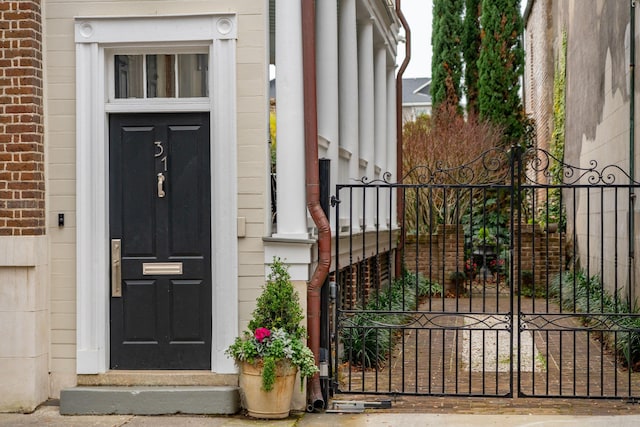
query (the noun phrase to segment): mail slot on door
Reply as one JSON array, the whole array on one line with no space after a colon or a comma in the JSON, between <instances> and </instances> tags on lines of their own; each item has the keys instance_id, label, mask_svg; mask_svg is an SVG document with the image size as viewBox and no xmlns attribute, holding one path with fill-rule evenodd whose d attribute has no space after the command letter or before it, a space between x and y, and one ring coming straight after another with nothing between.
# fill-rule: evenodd
<instances>
[{"instance_id":1,"label":"mail slot on door","mask_svg":"<svg viewBox=\"0 0 640 427\"><path fill-rule=\"evenodd\" d=\"M168 263L143 263L143 275L183 275L183 262L170 262Z\"/></svg>"}]
</instances>

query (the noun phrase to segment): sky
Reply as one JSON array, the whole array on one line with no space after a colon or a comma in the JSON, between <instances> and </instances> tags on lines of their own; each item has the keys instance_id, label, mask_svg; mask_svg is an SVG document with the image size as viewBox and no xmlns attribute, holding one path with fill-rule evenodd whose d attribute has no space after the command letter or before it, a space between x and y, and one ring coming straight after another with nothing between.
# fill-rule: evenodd
<instances>
[{"instance_id":1,"label":"sky","mask_svg":"<svg viewBox=\"0 0 640 427\"><path fill-rule=\"evenodd\" d=\"M403 13L411 30L412 47L411 60L403 76L404 77L431 77L431 63L432 53L431 44L432 22L432 0L402 0L401 5ZM405 47L403 43L398 48L398 64L401 64L404 58ZM520 0L521 10L524 11L527 1L525 0Z\"/></svg>"},{"instance_id":2,"label":"sky","mask_svg":"<svg viewBox=\"0 0 640 427\"><path fill-rule=\"evenodd\" d=\"M403 13L411 31L411 41L412 45L411 54L411 59L407 68L404 73L403 77L431 77L431 39L432 17L432 0L402 0L401 5ZM404 59L405 46L403 42L398 48L398 64L401 64Z\"/></svg>"}]
</instances>

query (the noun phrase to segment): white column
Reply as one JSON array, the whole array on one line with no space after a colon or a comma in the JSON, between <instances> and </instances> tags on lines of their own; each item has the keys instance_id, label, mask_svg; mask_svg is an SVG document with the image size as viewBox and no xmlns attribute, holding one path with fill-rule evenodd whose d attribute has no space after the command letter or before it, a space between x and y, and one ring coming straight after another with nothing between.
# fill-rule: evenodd
<instances>
[{"instance_id":1,"label":"white column","mask_svg":"<svg viewBox=\"0 0 640 427\"><path fill-rule=\"evenodd\" d=\"M359 178L359 131L358 127L359 119L358 96L358 65L357 54L358 50L357 39L356 0L340 0L339 43L339 113L340 147L348 157L348 172L345 179L354 179ZM350 226L354 232L360 229L358 218L359 212L359 203L355 197L350 207L348 192L344 191L339 194L341 200L340 211L341 218L348 218L350 210L352 210L351 224L344 224Z\"/></svg>"},{"instance_id":2,"label":"white column","mask_svg":"<svg viewBox=\"0 0 640 427\"><path fill-rule=\"evenodd\" d=\"M373 40L373 26L372 19L365 19L359 22L358 37L358 98L360 111L359 116L359 157L365 166L365 174L368 179L374 179L375 146L374 141L375 134L374 125L375 116L374 107L374 63ZM365 230L374 230L375 193L369 190L366 195L365 208L360 210L360 215L364 211L363 223Z\"/></svg>"},{"instance_id":3,"label":"white column","mask_svg":"<svg viewBox=\"0 0 640 427\"><path fill-rule=\"evenodd\" d=\"M307 226L305 181L303 74L301 19L301 4L299 0L277 0L276 5L276 43L277 103L276 107L277 135L276 169L277 177L277 229L275 237L298 239L308 239Z\"/></svg>"},{"instance_id":4,"label":"white column","mask_svg":"<svg viewBox=\"0 0 640 427\"><path fill-rule=\"evenodd\" d=\"M338 25L337 0L324 0L316 3L316 34L317 46L316 50L317 70L317 98L318 120L318 132L329 144L327 151L327 157L331 160L330 185L330 190L333 195L338 178L339 146L339 112L338 77ZM335 215L329 215L332 231L335 231Z\"/></svg>"},{"instance_id":5,"label":"white column","mask_svg":"<svg viewBox=\"0 0 640 427\"><path fill-rule=\"evenodd\" d=\"M396 89L395 66L393 62L390 62L387 71L387 140L386 144L387 154L387 171L391 174L390 178L391 182L397 182L401 178L397 174L397 153L396 149L397 145L397 137L396 130L397 123L396 108ZM393 229L397 224L397 191L392 191L392 200L390 225Z\"/></svg>"},{"instance_id":6,"label":"white column","mask_svg":"<svg viewBox=\"0 0 640 427\"><path fill-rule=\"evenodd\" d=\"M375 130L374 144L375 142L375 151L374 156L375 162L375 166L380 172L376 174L376 178L382 178L383 174L387 171L387 151L386 147L387 135L387 72L386 53L385 44L375 46L374 83L375 87L374 98ZM386 228L389 209L389 199L388 191L382 190L379 194L379 199L377 208L378 224L381 229Z\"/></svg>"}]
</instances>

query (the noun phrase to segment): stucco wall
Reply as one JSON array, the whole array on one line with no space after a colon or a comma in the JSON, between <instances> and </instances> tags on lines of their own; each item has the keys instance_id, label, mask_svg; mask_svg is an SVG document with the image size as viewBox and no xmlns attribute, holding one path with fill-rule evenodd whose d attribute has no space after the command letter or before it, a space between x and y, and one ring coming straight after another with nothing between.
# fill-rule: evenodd
<instances>
[{"instance_id":1,"label":"stucco wall","mask_svg":"<svg viewBox=\"0 0 640 427\"><path fill-rule=\"evenodd\" d=\"M46 102L47 124L46 128L48 208L51 266L51 394L57 397L60 389L75 384L75 334L76 322L75 237L76 233L75 200L75 65L74 16L112 16L190 14L233 12L238 14L237 64L238 216L246 220L246 235L239 239L239 319L248 318L255 302L255 291L263 283L264 271L262 248L262 237L265 233L266 182L267 98L266 90L267 72L265 1L251 0L185 1L102 1L96 2L51 0L46 3L45 19ZM65 227L57 227L57 213L65 213ZM212 140L212 144L229 142Z\"/></svg>"},{"instance_id":2,"label":"stucco wall","mask_svg":"<svg viewBox=\"0 0 640 427\"><path fill-rule=\"evenodd\" d=\"M629 33L629 2L624 0L534 0L527 24L527 32L541 31L544 23L551 33L546 36L530 34L537 42L527 47L528 70L546 66L538 54L545 49L558 51L564 29L567 34L567 62L565 163L584 168L594 168L600 171L608 165L616 165L622 170L615 173L615 184L628 184L629 178L624 174L630 172L629 143L630 116L629 53L630 40ZM593 193L587 197L587 190L574 192L565 191L563 195L565 205L570 207L567 211L569 228L567 235L572 236L574 223L576 235L569 243L575 244L581 267L589 266L590 275L603 273L605 285L611 288L617 270L617 287L628 286L628 192L622 191L617 195L605 194L604 204L600 202L599 195ZM527 95L527 108L535 111L536 116L544 115L546 110L553 114L553 105L536 102L535 95L546 86L534 81ZM601 235L600 217L602 213L605 232L604 245L600 247ZM538 130L547 133L544 124L538 124ZM577 207L574 219L573 206ZM618 226L614 227L617 215ZM581 183L589 184L585 179Z\"/></svg>"}]
</instances>

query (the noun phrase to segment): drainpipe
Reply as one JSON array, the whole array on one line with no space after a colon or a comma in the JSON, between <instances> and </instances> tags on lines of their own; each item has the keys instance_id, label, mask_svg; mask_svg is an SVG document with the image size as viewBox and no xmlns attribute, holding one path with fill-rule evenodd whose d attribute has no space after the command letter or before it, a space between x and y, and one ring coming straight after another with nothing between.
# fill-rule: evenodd
<instances>
[{"instance_id":1,"label":"drainpipe","mask_svg":"<svg viewBox=\"0 0 640 427\"><path fill-rule=\"evenodd\" d=\"M404 176L403 165L403 130L402 111L403 89L403 75L411 59L411 33L410 28L401 9L401 0L396 0L396 12L405 30L405 57L399 69L396 79L396 124L397 128L396 147L397 165L396 163L397 182ZM395 273L396 277L400 277L402 273L402 251L405 239L405 230L402 226L401 233L401 238L398 244L396 251ZM400 222L404 211L404 195L399 187L397 193L397 217Z\"/></svg>"},{"instance_id":2,"label":"drainpipe","mask_svg":"<svg viewBox=\"0 0 640 427\"><path fill-rule=\"evenodd\" d=\"M635 12L636 0L630 0L630 78L630 121L629 126L630 137L629 144L630 166L629 172L630 178L630 184L629 229L629 260L630 264L629 299L631 305L635 299L635 202L635 194L633 185L635 184Z\"/></svg>"},{"instance_id":3,"label":"drainpipe","mask_svg":"<svg viewBox=\"0 0 640 427\"><path fill-rule=\"evenodd\" d=\"M302 31L304 106L305 173L307 208L318 230L318 264L307 286L307 328L309 336L308 340L309 346L315 356L315 364L319 366L320 340L321 289L329 272L331 261L331 235L330 224L321 207L320 200L318 149L317 110L316 83L315 32L315 11L314 0L302 0ZM321 390L319 374L317 372L308 382L307 400L308 402L307 411L324 408L324 401Z\"/></svg>"}]
</instances>

